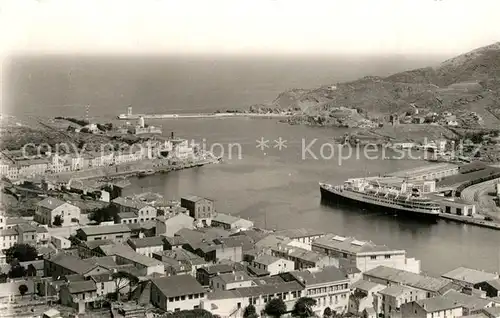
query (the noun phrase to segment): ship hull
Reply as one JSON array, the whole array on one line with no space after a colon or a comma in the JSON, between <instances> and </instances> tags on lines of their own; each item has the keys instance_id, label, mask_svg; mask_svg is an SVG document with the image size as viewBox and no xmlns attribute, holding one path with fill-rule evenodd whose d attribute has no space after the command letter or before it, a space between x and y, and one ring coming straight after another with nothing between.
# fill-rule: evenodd
<instances>
[{"instance_id":1,"label":"ship hull","mask_svg":"<svg viewBox=\"0 0 500 318\"><path fill-rule=\"evenodd\" d=\"M415 211L415 212L407 210L399 209L396 207L388 207L375 204L347 197L331 191L320 186L321 196L321 201L326 204L356 208L361 208L365 209L370 212L377 213L382 213L390 215L395 215L401 217L431 222L437 222L439 215L437 214L423 213Z\"/></svg>"}]
</instances>

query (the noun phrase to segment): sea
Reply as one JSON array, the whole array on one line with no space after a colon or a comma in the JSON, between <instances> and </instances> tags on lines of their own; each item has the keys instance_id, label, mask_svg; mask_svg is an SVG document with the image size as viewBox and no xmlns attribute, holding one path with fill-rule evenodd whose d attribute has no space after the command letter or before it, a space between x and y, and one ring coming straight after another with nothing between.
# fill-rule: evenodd
<instances>
[{"instance_id":1,"label":"sea","mask_svg":"<svg viewBox=\"0 0 500 318\"><path fill-rule=\"evenodd\" d=\"M391 160L391 155L375 150L368 154L361 150L331 147L333 139L347 133L348 129L310 127L280 123L275 119L226 118L222 119L187 119L149 120L148 124L161 127L165 135L171 134L194 141L204 148L224 157L224 163L131 180L134 192L154 191L170 199L179 199L181 195L194 194L214 199L219 212L232 214L253 220L257 226L276 229L307 228L331 232L406 250L409 256L421 260L423 272L439 275L460 265L495 272L500 270L500 232L489 229L442 220L434 224L373 213L355 207L345 208L328 206L321 203L318 182L341 183L348 178L381 175L388 172L424 165L424 161L411 159ZM136 113L175 113L208 112L223 109L242 109L254 104L272 102L282 91L293 88L312 88L371 75L383 76L395 72L434 64L447 57L363 56L260 56L235 57L221 56L19 56L10 58L4 65L2 76L2 112L17 116L53 117L57 116L86 117L94 121L120 123L115 117L130 105Z\"/></svg>"}]
</instances>

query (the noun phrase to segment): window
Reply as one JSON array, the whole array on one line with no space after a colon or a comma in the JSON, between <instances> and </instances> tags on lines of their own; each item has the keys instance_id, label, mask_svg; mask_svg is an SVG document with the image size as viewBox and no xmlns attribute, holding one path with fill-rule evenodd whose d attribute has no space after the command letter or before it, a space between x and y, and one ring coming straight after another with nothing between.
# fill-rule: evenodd
<instances>
[{"instance_id":1,"label":"window","mask_svg":"<svg viewBox=\"0 0 500 318\"><path fill-rule=\"evenodd\" d=\"M391 255L385 255L385 259L390 259L391 257Z\"/></svg>"},{"instance_id":2,"label":"window","mask_svg":"<svg viewBox=\"0 0 500 318\"><path fill-rule=\"evenodd\" d=\"M170 301L168 302L173 302L174 301L174 297L170 297L168 300Z\"/></svg>"},{"instance_id":3,"label":"window","mask_svg":"<svg viewBox=\"0 0 500 318\"><path fill-rule=\"evenodd\" d=\"M370 256L371 261L372 260L376 260L378 258L375 256Z\"/></svg>"},{"instance_id":4,"label":"window","mask_svg":"<svg viewBox=\"0 0 500 318\"><path fill-rule=\"evenodd\" d=\"M189 299L193 299L193 295L189 295L188 297Z\"/></svg>"},{"instance_id":5,"label":"window","mask_svg":"<svg viewBox=\"0 0 500 318\"><path fill-rule=\"evenodd\" d=\"M181 296L181 300L185 300L187 298L184 296L185 295Z\"/></svg>"}]
</instances>

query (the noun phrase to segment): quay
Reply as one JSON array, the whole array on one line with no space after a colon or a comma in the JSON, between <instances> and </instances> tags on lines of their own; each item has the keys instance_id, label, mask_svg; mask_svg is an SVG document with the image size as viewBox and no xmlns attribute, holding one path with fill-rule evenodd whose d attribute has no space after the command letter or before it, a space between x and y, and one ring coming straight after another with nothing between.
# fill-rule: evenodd
<instances>
[{"instance_id":1,"label":"quay","mask_svg":"<svg viewBox=\"0 0 500 318\"><path fill-rule=\"evenodd\" d=\"M492 221L486 221L482 219L473 218L473 217L454 215L445 213L441 213L440 212L439 217L443 219L468 224L475 225L492 229L499 230L500 230L500 223Z\"/></svg>"},{"instance_id":2,"label":"quay","mask_svg":"<svg viewBox=\"0 0 500 318\"><path fill-rule=\"evenodd\" d=\"M177 119L200 118L233 118L237 117L258 118L283 118L290 117L294 114L284 113L222 113L195 113L173 114L136 114L132 113L132 107L128 107L126 114L121 114L117 116L118 119L123 120L137 120L141 118L146 119Z\"/></svg>"}]
</instances>

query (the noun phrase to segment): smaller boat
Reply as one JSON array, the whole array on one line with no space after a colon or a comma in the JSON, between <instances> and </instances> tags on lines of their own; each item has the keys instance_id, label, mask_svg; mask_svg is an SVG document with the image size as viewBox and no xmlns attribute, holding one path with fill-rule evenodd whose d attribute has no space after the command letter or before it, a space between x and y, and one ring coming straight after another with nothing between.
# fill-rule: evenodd
<instances>
[{"instance_id":1,"label":"smaller boat","mask_svg":"<svg viewBox=\"0 0 500 318\"><path fill-rule=\"evenodd\" d=\"M139 172L138 177L145 177L151 175L152 175L156 172L155 171L151 169L147 169L149 170L146 170Z\"/></svg>"}]
</instances>

